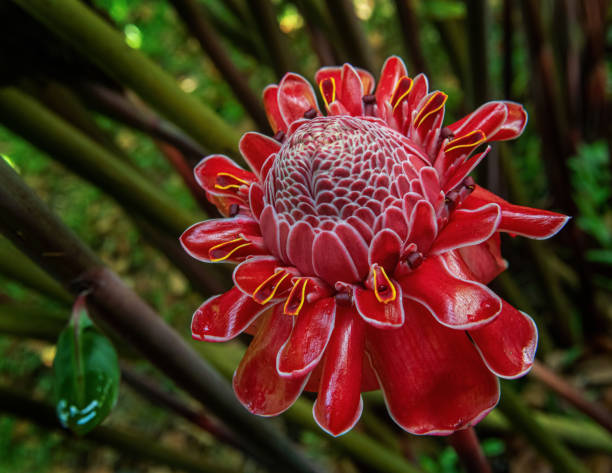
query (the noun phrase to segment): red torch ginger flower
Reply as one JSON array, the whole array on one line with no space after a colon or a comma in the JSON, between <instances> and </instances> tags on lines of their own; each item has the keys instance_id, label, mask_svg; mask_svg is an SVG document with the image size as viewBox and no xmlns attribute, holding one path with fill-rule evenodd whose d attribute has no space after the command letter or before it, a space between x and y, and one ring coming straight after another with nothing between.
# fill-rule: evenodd
<instances>
[{"instance_id":1,"label":"red torch ginger flower","mask_svg":"<svg viewBox=\"0 0 612 473\"><path fill-rule=\"evenodd\" d=\"M500 253L500 232L542 239L556 234L569 218L556 213L513 205L476 185L469 175L490 149L475 153L484 142L514 139L523 132L528 117L521 104L493 101L446 128L442 126L446 95L439 91L429 92L425 75L409 78L401 60L393 56L386 61L375 93L373 76L346 64L340 68L322 68L316 75L326 114L319 109L313 88L299 75L287 74L280 83L264 89L265 110L276 134L273 139L258 133L245 133L239 148L251 171L245 171L224 155L207 156L195 169L196 178L226 218L208 220L191 226L180 239L187 252L203 262L239 262L233 274L234 288L205 302L194 314L191 329L196 340L227 341L245 331L255 335L232 379L236 395L249 411L264 416L276 415L290 407L304 389L319 393L312 412L319 425L332 435L340 435L355 426L363 408L361 392L381 388L391 417L404 429L415 434L448 434L479 422L496 404L500 395L497 377L512 378L525 374L533 364L538 334L532 319L508 304L484 285L507 267Z\"/></svg>"}]
</instances>

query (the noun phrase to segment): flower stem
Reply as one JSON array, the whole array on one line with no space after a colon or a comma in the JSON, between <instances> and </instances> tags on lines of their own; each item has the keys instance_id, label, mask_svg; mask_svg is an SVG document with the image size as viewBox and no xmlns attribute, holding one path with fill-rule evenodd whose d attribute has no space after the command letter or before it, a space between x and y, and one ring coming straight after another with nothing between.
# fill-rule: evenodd
<instances>
[{"instance_id":1,"label":"flower stem","mask_svg":"<svg viewBox=\"0 0 612 473\"><path fill-rule=\"evenodd\" d=\"M536 360L531 370L530 374L548 387L575 407L590 417L609 431L612 432L612 413L604 406L598 403L589 401L581 391L572 386L540 362Z\"/></svg>"},{"instance_id":2,"label":"flower stem","mask_svg":"<svg viewBox=\"0 0 612 473\"><path fill-rule=\"evenodd\" d=\"M412 0L395 0L395 4L401 29L403 36L406 51L408 52L411 63L411 75L415 75L419 73L429 74L422 48L419 33L419 23Z\"/></svg>"},{"instance_id":3,"label":"flower stem","mask_svg":"<svg viewBox=\"0 0 612 473\"><path fill-rule=\"evenodd\" d=\"M88 288L93 290L88 298L95 317L105 323L184 390L216 413L244 443L252 446L254 452L265 451L280 468L302 473L313 473L322 471L296 449L293 444L270 424L248 413L236 399L229 384L183 340L181 336L164 322L163 318L118 279L113 272L104 267L92 251L87 247L55 216L45 206L4 161L0 160L0 213L4 217L0 221L0 230L28 255L68 289L77 294Z\"/></svg>"},{"instance_id":4,"label":"flower stem","mask_svg":"<svg viewBox=\"0 0 612 473\"><path fill-rule=\"evenodd\" d=\"M172 0L171 2L177 12L192 34L223 76L240 102L262 132L270 132L270 127L259 99L251 89L243 74L232 61L229 53L225 48L212 25L194 0Z\"/></svg>"},{"instance_id":5,"label":"flower stem","mask_svg":"<svg viewBox=\"0 0 612 473\"><path fill-rule=\"evenodd\" d=\"M483 452L473 426L466 429L457 431L448 437L448 440L457 453L461 462L469 473L492 473L491 468Z\"/></svg>"},{"instance_id":6,"label":"flower stem","mask_svg":"<svg viewBox=\"0 0 612 473\"><path fill-rule=\"evenodd\" d=\"M207 148L237 156L238 133L209 108L194 97L182 91L171 77L142 53L129 47L125 42L123 36L85 5L77 0L50 1L46 0L12 0L17 4L70 44L112 77L133 90L156 109Z\"/></svg>"},{"instance_id":7,"label":"flower stem","mask_svg":"<svg viewBox=\"0 0 612 473\"><path fill-rule=\"evenodd\" d=\"M554 432L544 428L534 416L532 411L525 405L521 399L514 391L507 382L502 382L503 390L501 398L498 407L515 429L523 433L530 441L539 453L550 461L557 473L587 473L587 469L572 452L563 445Z\"/></svg>"},{"instance_id":8,"label":"flower stem","mask_svg":"<svg viewBox=\"0 0 612 473\"><path fill-rule=\"evenodd\" d=\"M104 426L99 426L92 431L88 433L84 441L90 441L111 447L123 453L142 460L166 465L174 469L196 473L233 473L239 471L218 463L214 463L202 456L195 457L160 445L157 439L149 438L142 432L120 430ZM68 431L61 428L53 408L45 403L31 399L27 394L15 391L9 388L0 386L0 409L10 415L14 415L28 420L45 428L57 430L66 435L71 435Z\"/></svg>"}]
</instances>

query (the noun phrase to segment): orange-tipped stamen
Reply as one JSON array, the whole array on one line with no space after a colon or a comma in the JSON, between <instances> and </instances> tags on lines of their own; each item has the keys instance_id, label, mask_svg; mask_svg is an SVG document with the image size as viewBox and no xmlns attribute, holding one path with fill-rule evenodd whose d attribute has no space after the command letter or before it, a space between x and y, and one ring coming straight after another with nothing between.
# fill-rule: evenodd
<instances>
[{"instance_id":1,"label":"orange-tipped stamen","mask_svg":"<svg viewBox=\"0 0 612 473\"><path fill-rule=\"evenodd\" d=\"M232 179L238 182L240 184L233 183L227 184L221 183L223 184L215 184L215 189L226 190L232 188L239 188L243 185L247 185L250 183L247 181L239 178L229 173L225 172L219 172L216 177L217 182L221 181L222 182L226 180L222 178L227 178Z\"/></svg>"},{"instance_id":2,"label":"orange-tipped stamen","mask_svg":"<svg viewBox=\"0 0 612 473\"><path fill-rule=\"evenodd\" d=\"M448 97L447 95L442 92L438 91L429 99L423 108L419 112L415 120L415 127L418 129L427 118L441 109L444 105ZM439 99L439 97L443 97L440 103L436 105L434 101ZM430 109L432 103L434 103L434 108Z\"/></svg>"},{"instance_id":3,"label":"orange-tipped stamen","mask_svg":"<svg viewBox=\"0 0 612 473\"><path fill-rule=\"evenodd\" d=\"M279 270L270 276L265 280L257 287L253 293L252 298L257 302L263 305L270 301L274 296L278 288L284 279L286 279L289 275L289 273L283 270ZM265 290L270 290L270 293L266 295L264 299L260 299L257 294L263 291L265 296ZM273 283L273 285L270 289L269 284ZM278 279L275 282L272 282L276 279Z\"/></svg>"},{"instance_id":4,"label":"orange-tipped stamen","mask_svg":"<svg viewBox=\"0 0 612 473\"><path fill-rule=\"evenodd\" d=\"M238 238L218 244L210 248L208 252L210 261L213 262L219 262L227 259L233 254L240 249L253 244L241 237ZM232 248L226 253L222 256L217 258L213 257L213 252L223 249L228 246ZM237 244L240 242L245 242L243 243Z\"/></svg>"},{"instance_id":5,"label":"orange-tipped stamen","mask_svg":"<svg viewBox=\"0 0 612 473\"><path fill-rule=\"evenodd\" d=\"M486 137L485 133L480 130L475 130L460 137L454 139L447 143L444 149L444 152L447 153L453 150L463 148L474 148L486 141Z\"/></svg>"},{"instance_id":6,"label":"orange-tipped stamen","mask_svg":"<svg viewBox=\"0 0 612 473\"><path fill-rule=\"evenodd\" d=\"M393 108L393 112L400 105L403 100L410 92L412 88L413 84L412 79L404 75L396 84L392 95L391 104Z\"/></svg>"},{"instance_id":7,"label":"orange-tipped stamen","mask_svg":"<svg viewBox=\"0 0 612 473\"><path fill-rule=\"evenodd\" d=\"M286 315L297 316L301 310L305 302L306 294L306 289L308 282L308 278L298 278L295 282L287 299L284 305L283 311ZM299 304L295 304L296 300L295 299L296 295L299 291ZM299 288L301 284L301 292Z\"/></svg>"},{"instance_id":8,"label":"orange-tipped stamen","mask_svg":"<svg viewBox=\"0 0 612 473\"><path fill-rule=\"evenodd\" d=\"M388 277L383 267L376 265L371 267L371 271L373 272L373 284L375 295L378 301L385 304L391 302L395 300L397 296L397 292L394 285ZM385 297L380 293L390 292L389 296Z\"/></svg>"},{"instance_id":9,"label":"orange-tipped stamen","mask_svg":"<svg viewBox=\"0 0 612 473\"><path fill-rule=\"evenodd\" d=\"M334 102L336 98L336 85L335 81L333 77L329 77L319 82L319 89L322 97L325 103L326 108L329 109L329 104Z\"/></svg>"}]
</instances>

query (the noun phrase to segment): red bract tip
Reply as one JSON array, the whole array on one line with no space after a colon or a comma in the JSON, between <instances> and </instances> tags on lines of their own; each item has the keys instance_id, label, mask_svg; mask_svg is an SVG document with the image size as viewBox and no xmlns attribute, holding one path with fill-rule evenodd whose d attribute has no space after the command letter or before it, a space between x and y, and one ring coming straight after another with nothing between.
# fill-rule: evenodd
<instances>
[{"instance_id":1,"label":"red bract tip","mask_svg":"<svg viewBox=\"0 0 612 473\"><path fill-rule=\"evenodd\" d=\"M546 239L560 230L569 217L552 212L513 205L476 185L469 174L488 153L482 143L515 138L523 131L528 117L519 103L492 101L453 124L443 125L447 94L429 90L425 75L410 78L401 59L392 56L385 62L377 88L370 73L350 66L320 69L315 78L326 110L319 109L312 86L302 77L291 73L264 91L264 103L275 137L246 133L239 147L251 171L244 170L222 155L208 157L196 167L196 179L227 218L198 223L186 231L180 240L187 252L205 262L229 261L240 264L234 272L234 289L208 300L194 315L191 329L196 340L226 341L247 330L255 335L233 379L237 398L255 415L276 415L288 408L305 388L319 393L312 414L321 427L333 436L345 433L357 423L363 407L361 392L381 388L391 416L405 430L418 434L445 435L477 423L494 407L500 394L496 376L511 378L525 374L533 363L538 334L532 320L496 295L485 285L507 267L500 253L500 232Z\"/></svg>"}]
</instances>

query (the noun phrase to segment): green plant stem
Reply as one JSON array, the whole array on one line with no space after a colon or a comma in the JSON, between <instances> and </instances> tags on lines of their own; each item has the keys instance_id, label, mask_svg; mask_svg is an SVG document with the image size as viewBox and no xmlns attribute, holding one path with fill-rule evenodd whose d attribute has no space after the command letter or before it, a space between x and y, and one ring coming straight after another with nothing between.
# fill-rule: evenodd
<instances>
[{"instance_id":1,"label":"green plant stem","mask_svg":"<svg viewBox=\"0 0 612 473\"><path fill-rule=\"evenodd\" d=\"M150 438L142 432L123 430L103 426L99 426L85 436L84 442L93 442L111 447L122 453L129 455L141 461L163 464L173 468L194 473L236 473L240 471L212 461L202 456L196 457L161 445L157 439ZM30 398L26 393L18 392L6 387L0 387L0 410L11 415L26 419L45 428L59 431L66 435L71 436L70 432L61 428L53 408L47 404Z\"/></svg>"},{"instance_id":2,"label":"green plant stem","mask_svg":"<svg viewBox=\"0 0 612 473\"><path fill-rule=\"evenodd\" d=\"M236 399L229 384L193 350L187 344L156 312L119 280L117 276L102 265L93 252L87 247L56 217L45 206L4 161L0 161L0 213L4 217L0 221L0 230L28 255L68 289L77 294L86 289L92 290L87 299L96 318L104 322L179 386L217 414L258 457L263 450L279 468L304 473L321 472L319 468L314 466L282 435L268 423L248 413Z\"/></svg>"},{"instance_id":3,"label":"green plant stem","mask_svg":"<svg viewBox=\"0 0 612 473\"><path fill-rule=\"evenodd\" d=\"M326 3L330 13L330 16L335 25L336 30L341 32L340 37L343 42L344 48L347 52L352 65L364 68L372 72L378 69L375 57L362 24L355 12L352 0L328 0Z\"/></svg>"},{"instance_id":4,"label":"green plant stem","mask_svg":"<svg viewBox=\"0 0 612 473\"><path fill-rule=\"evenodd\" d=\"M558 438L554 431L547 429L537 421L532 412L508 384L507 382L502 382L503 390L498 408L510 422L516 430L520 432L526 436L537 450L539 454L548 459L554 467L556 472L561 473L587 473L587 469L573 454L570 450L566 448Z\"/></svg>"},{"instance_id":5,"label":"green plant stem","mask_svg":"<svg viewBox=\"0 0 612 473\"><path fill-rule=\"evenodd\" d=\"M12 279L53 299L66 304L71 304L73 299L67 291L51 277L28 259L23 257L22 253L8 240L0 235L0 274Z\"/></svg>"},{"instance_id":6,"label":"green plant stem","mask_svg":"<svg viewBox=\"0 0 612 473\"><path fill-rule=\"evenodd\" d=\"M410 463L399 454L380 443L373 440L363 433L353 430L330 441L335 446L348 453L353 460L364 464L382 473L423 473L420 469ZM319 432L320 429L312 417L312 404L304 399L298 399L290 409L283 415L293 422L305 428Z\"/></svg>"},{"instance_id":7,"label":"green plant stem","mask_svg":"<svg viewBox=\"0 0 612 473\"><path fill-rule=\"evenodd\" d=\"M612 436L604 429L590 421L536 412L534 415L536 421L546 429L555 433L559 439L575 447L591 451L604 453L612 455ZM498 410L493 410L479 425L480 428L492 433L512 433L513 426L503 414Z\"/></svg>"},{"instance_id":8,"label":"green plant stem","mask_svg":"<svg viewBox=\"0 0 612 473\"><path fill-rule=\"evenodd\" d=\"M242 73L230 59L230 54L225 48L217 34L195 0L170 0L173 6L191 33L198 41L203 49L227 82L237 98L262 132L270 133L271 131L268 121L260 100L250 88L248 82Z\"/></svg>"},{"instance_id":9,"label":"green plant stem","mask_svg":"<svg viewBox=\"0 0 612 473\"><path fill-rule=\"evenodd\" d=\"M81 2L77 0L12 0L59 36L65 40L112 77L133 90L156 109L206 147L221 152L236 156L239 137L234 129L228 125L210 109L195 98L180 89L173 78L166 73L142 53L127 46L121 34L116 31L106 22Z\"/></svg>"},{"instance_id":10,"label":"green plant stem","mask_svg":"<svg viewBox=\"0 0 612 473\"><path fill-rule=\"evenodd\" d=\"M429 75L427 64L422 50L419 32L419 22L415 10L413 0L395 0L395 4L404 41L404 47L409 56L412 67L410 69L412 77L419 73L423 73Z\"/></svg>"},{"instance_id":11,"label":"green plant stem","mask_svg":"<svg viewBox=\"0 0 612 473\"><path fill-rule=\"evenodd\" d=\"M252 18L265 45L270 54L274 70L278 79L282 78L285 73L292 71L297 71L294 59L289 48L289 41L283 34L280 29L274 4L269 0L249 0L247 3L250 9Z\"/></svg>"},{"instance_id":12,"label":"green plant stem","mask_svg":"<svg viewBox=\"0 0 612 473\"><path fill-rule=\"evenodd\" d=\"M612 432L612 413L603 405L596 402L589 401L586 397L584 393L571 385L540 362L536 361L533 366L530 375L544 384L575 407L590 417L610 432Z\"/></svg>"},{"instance_id":13,"label":"green plant stem","mask_svg":"<svg viewBox=\"0 0 612 473\"><path fill-rule=\"evenodd\" d=\"M25 305L22 301L16 302L0 303L0 333L25 338L33 338L50 342L55 343L59 334L66 324L68 317L68 310L63 310L51 309L45 306L31 305Z\"/></svg>"},{"instance_id":14,"label":"green plant stem","mask_svg":"<svg viewBox=\"0 0 612 473\"><path fill-rule=\"evenodd\" d=\"M144 178L136 174L133 169L95 142L83 135L73 127L25 94L14 88L0 89L0 119L5 126L26 139L39 148L48 153L68 167L93 182L120 202L126 203L149 217L152 221L166 229L170 233L178 236L189 226L199 219L179 208L169 199L162 195L157 188Z\"/></svg>"}]
</instances>

